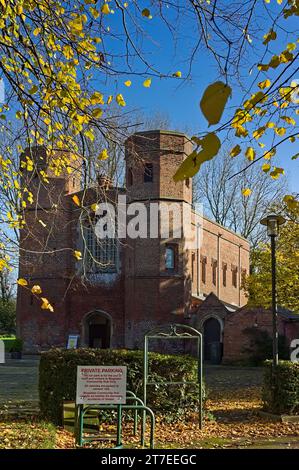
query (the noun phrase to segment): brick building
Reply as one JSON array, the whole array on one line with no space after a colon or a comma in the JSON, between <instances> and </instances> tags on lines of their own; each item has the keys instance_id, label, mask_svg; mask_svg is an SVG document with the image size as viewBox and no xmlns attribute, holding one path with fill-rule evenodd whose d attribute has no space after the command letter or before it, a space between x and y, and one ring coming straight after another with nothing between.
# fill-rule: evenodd
<instances>
[{"instance_id":1,"label":"brick building","mask_svg":"<svg viewBox=\"0 0 299 470\"><path fill-rule=\"evenodd\" d=\"M233 312L247 304L241 288L241 279L249 270L249 244L244 238L204 217L198 218L192 204L192 180L174 183L173 175L183 160L192 151L192 142L183 134L167 131L148 131L135 134L126 141L126 189L114 187L106 178L98 177L97 185L81 190L81 173L82 161L79 156L71 156L72 162L63 173L56 174L44 148L33 148L30 157L35 160L36 172L28 172L23 168L23 183L33 195L35 201L24 209L26 225L21 232L19 277L27 279L30 286L39 284L54 308L54 312L40 309L41 302L30 291L19 286L17 302L17 334L23 338L25 352L35 352L55 346L65 347L69 334L80 335L80 345L92 347L135 348L141 346L144 333L157 325L169 322L194 324L205 332L206 342L223 342L225 319L228 312ZM129 236L98 240L94 232L95 217L91 205L105 201L116 209L118 229L122 223L128 228L138 225L133 209L138 204L151 215L156 209L158 236L133 237ZM181 224L184 229L180 235L162 236L160 229L168 212L170 225L174 226L173 204L179 209ZM195 245L186 242L194 239L200 231L200 243ZM43 171L49 182L42 182L37 173ZM82 252L82 260L75 259L74 250ZM152 218L148 217L147 229L153 230ZM56 158L63 159L66 153L57 151ZM74 201L75 194L80 202L80 208ZM185 212L191 214L189 219L184 219ZM101 216L107 217L107 209ZM206 349L207 359L210 352Z\"/></svg>"}]
</instances>

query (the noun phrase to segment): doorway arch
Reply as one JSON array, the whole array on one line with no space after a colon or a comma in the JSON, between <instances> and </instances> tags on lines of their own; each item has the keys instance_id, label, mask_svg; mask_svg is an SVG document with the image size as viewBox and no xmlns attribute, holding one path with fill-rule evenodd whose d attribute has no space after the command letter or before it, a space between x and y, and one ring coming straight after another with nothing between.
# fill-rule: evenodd
<instances>
[{"instance_id":1,"label":"doorway arch","mask_svg":"<svg viewBox=\"0 0 299 470\"><path fill-rule=\"evenodd\" d=\"M99 310L94 311L90 312L84 317L83 326L83 334L84 342L85 346L91 348L104 349L108 349L111 347L112 327L112 320L111 316L107 313Z\"/></svg>"},{"instance_id":2,"label":"doorway arch","mask_svg":"<svg viewBox=\"0 0 299 470\"><path fill-rule=\"evenodd\" d=\"M222 326L219 320L215 317L209 317L204 321L203 326L203 334L204 356L204 361L212 361L212 348L216 348L219 352L219 363L221 362L222 354Z\"/></svg>"}]
</instances>

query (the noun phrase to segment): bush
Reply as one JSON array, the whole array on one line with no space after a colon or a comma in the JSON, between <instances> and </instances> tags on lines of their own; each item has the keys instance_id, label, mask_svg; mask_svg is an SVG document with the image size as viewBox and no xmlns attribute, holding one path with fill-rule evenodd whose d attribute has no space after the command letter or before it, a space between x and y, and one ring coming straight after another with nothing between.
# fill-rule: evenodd
<instances>
[{"instance_id":1,"label":"bush","mask_svg":"<svg viewBox=\"0 0 299 470\"><path fill-rule=\"evenodd\" d=\"M12 300L4 302L0 300L0 334L4 334L8 335L15 334L16 330L16 305L15 301Z\"/></svg>"},{"instance_id":2,"label":"bush","mask_svg":"<svg viewBox=\"0 0 299 470\"><path fill-rule=\"evenodd\" d=\"M250 339L250 345L248 348L244 348L243 351L248 354L248 359L247 363L255 366L262 365L266 360L271 358L273 353L273 345L272 338L266 330L262 330L253 327L242 330ZM278 339L278 346L279 358L287 360L290 354L288 344L285 336L279 334Z\"/></svg>"},{"instance_id":3,"label":"bush","mask_svg":"<svg viewBox=\"0 0 299 470\"><path fill-rule=\"evenodd\" d=\"M299 363L293 363L289 361L280 361L275 375L272 373L273 367L272 362L268 361L265 364L265 368L263 390L262 397L265 411L266 411L276 414L299 414Z\"/></svg>"},{"instance_id":4,"label":"bush","mask_svg":"<svg viewBox=\"0 0 299 470\"><path fill-rule=\"evenodd\" d=\"M138 397L142 398L143 394L142 380L143 376L143 352L134 350L106 350L84 349L70 350L55 349L42 353L39 370L39 387L40 409L43 417L58 425L62 423L63 400L75 400L76 392L76 374L78 365L120 365L127 366L127 389L135 392ZM197 361L190 356L174 355L163 355L155 353L149 353L149 380L158 382L158 386L148 386L147 403L154 411L161 414L168 413L174 418L179 417L188 407L191 412L198 409L198 387L193 385L175 386L164 385L168 381L195 381L197 376Z\"/></svg>"}]
</instances>

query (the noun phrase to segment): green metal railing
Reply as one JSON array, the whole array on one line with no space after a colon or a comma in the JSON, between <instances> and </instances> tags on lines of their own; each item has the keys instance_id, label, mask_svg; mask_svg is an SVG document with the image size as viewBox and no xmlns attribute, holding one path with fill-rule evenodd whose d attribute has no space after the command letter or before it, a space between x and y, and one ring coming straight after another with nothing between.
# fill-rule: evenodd
<instances>
[{"instance_id":1,"label":"green metal railing","mask_svg":"<svg viewBox=\"0 0 299 470\"><path fill-rule=\"evenodd\" d=\"M197 381L175 381L163 382L163 385L197 385L199 388L199 426L201 430L203 426L203 369L202 364L203 360L202 347L202 334L194 328L187 325L177 324L167 324L156 328L145 335L144 341L143 364L143 401L146 406L147 400L147 386L160 385L162 384L148 380L149 374L149 340L155 339L172 340L180 340L184 339L197 340L197 358L198 362L197 369ZM181 334L178 330L182 330Z\"/></svg>"},{"instance_id":2,"label":"green metal railing","mask_svg":"<svg viewBox=\"0 0 299 470\"><path fill-rule=\"evenodd\" d=\"M134 404L123 404L111 405L107 404L93 405L77 405L76 409L75 432L76 444L82 447L85 443L94 441L115 440L116 442L115 448L123 448L122 439L122 426L123 410L132 410L134 413L134 423L133 434L137 436L138 428L138 412L141 412L141 431L140 444L144 447L145 442L146 420L146 412L149 416L151 425L150 432L150 448L153 449L154 445L155 419L153 411L148 407L144 405L143 401L139 398L132 391L127 391L126 401L134 401ZM89 411L100 411L103 410L117 411L117 428L116 435L109 438L103 438L100 433L94 434L84 435L84 418Z\"/></svg>"}]
</instances>

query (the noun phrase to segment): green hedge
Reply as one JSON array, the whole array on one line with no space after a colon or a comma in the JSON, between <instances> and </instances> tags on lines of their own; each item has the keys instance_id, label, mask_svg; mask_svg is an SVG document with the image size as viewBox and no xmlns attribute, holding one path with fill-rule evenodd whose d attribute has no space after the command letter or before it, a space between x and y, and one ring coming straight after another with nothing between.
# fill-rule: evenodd
<instances>
[{"instance_id":1,"label":"green hedge","mask_svg":"<svg viewBox=\"0 0 299 470\"><path fill-rule=\"evenodd\" d=\"M20 340L14 336L8 337L10 336L0 336L0 339L4 342L5 348L5 352L10 352L13 350L17 347L18 347L19 343Z\"/></svg>"},{"instance_id":2,"label":"green hedge","mask_svg":"<svg viewBox=\"0 0 299 470\"><path fill-rule=\"evenodd\" d=\"M127 388L142 398L143 351L121 350L104 350L84 349L70 350L54 349L41 354L39 373L39 387L40 407L43 417L57 424L62 424L62 409L64 400L75 400L76 388L76 373L78 365L120 365L127 366ZM155 353L149 353L149 364L150 380L158 382L158 386L148 386L148 404L154 411L162 414L166 413L174 419L186 411L187 406L190 411L198 408L198 387L193 385L175 386L167 386L162 383L166 381L195 381L197 374L197 361L190 356L174 355L163 355Z\"/></svg>"},{"instance_id":3,"label":"green hedge","mask_svg":"<svg viewBox=\"0 0 299 470\"><path fill-rule=\"evenodd\" d=\"M263 390L262 398L263 398L264 409L269 412L277 414L299 414L299 363L293 363L289 361L280 361L275 374L272 373L272 362L268 361L265 364L265 368Z\"/></svg>"}]
</instances>

